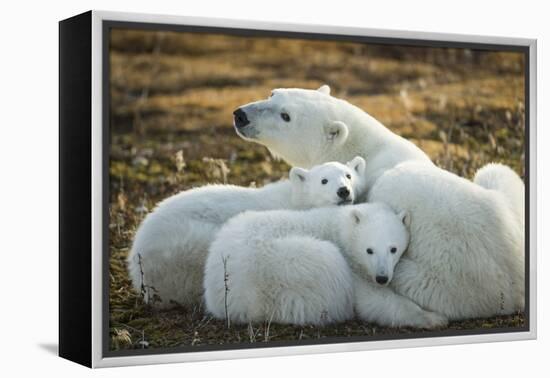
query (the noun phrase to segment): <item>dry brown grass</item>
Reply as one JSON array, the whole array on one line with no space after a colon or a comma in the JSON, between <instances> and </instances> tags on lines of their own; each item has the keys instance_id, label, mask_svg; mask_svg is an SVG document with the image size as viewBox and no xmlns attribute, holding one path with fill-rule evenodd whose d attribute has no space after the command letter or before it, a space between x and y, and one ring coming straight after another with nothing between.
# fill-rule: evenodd
<instances>
[{"instance_id":1,"label":"dry brown grass","mask_svg":"<svg viewBox=\"0 0 550 378\"><path fill-rule=\"evenodd\" d=\"M118 30L112 33L111 72L110 238L110 325L112 349L160 347L314 339L332 337L409 333L414 330L386 328L355 321L322 328L271 325L267 336L267 324L225 327L224 322L210 319L200 307L158 311L144 305L139 295L132 290L126 270L125 261L137 225L158 201L174 193L210 182L221 182L224 176L212 159L222 159L229 169L226 178L229 183L241 185L263 185L286 176L289 168L285 163L273 160L263 147L240 140L231 129L231 113L238 105L266 97L274 87L298 87L315 88L325 83L331 84L334 95L344 98L369 112L395 132L410 139L428 153L437 164L465 177L472 177L476 169L490 161L505 162L523 176L524 124L523 58L520 54L359 44L262 38L237 38L219 35L201 35ZM524 325L523 314L451 323L449 329L475 329L517 327Z\"/></svg>"}]
</instances>

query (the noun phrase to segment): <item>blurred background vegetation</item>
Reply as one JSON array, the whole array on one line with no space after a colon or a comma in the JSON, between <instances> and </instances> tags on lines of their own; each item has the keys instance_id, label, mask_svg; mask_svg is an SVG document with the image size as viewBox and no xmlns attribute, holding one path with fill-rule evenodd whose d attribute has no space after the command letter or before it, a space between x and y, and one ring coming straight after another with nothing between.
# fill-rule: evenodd
<instances>
[{"instance_id":1,"label":"blurred background vegetation","mask_svg":"<svg viewBox=\"0 0 550 378\"><path fill-rule=\"evenodd\" d=\"M523 177L524 155L524 55L512 52L492 52L461 49L413 47L277 38L253 38L211 34L165 32L113 29L110 41L110 121L111 139L110 162L110 321L111 349L119 349L294 340L343 336L407 333L415 330L386 328L355 321L323 328L258 324L225 329L224 324L208 317L200 306L159 311L144 305L139 295L131 289L125 262L137 225L158 201L179 191L213 182L260 186L285 177L289 168L284 162L274 161L264 147L241 140L232 129L232 111L240 105L267 97L273 88L284 87L316 88L326 83L330 85L334 96L343 98L367 111L396 133L413 141L440 166L468 178L472 177L476 169L494 160L510 165ZM450 329L462 329L516 327L524 325L523 314L511 316L451 323Z\"/></svg>"}]
</instances>

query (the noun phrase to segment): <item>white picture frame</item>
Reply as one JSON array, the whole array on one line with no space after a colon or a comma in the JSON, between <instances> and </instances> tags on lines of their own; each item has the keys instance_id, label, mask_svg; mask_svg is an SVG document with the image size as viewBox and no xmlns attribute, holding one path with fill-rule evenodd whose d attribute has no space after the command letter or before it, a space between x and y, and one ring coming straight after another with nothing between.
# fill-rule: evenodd
<instances>
[{"instance_id":1,"label":"white picture frame","mask_svg":"<svg viewBox=\"0 0 550 378\"><path fill-rule=\"evenodd\" d=\"M83 300L89 300L90 318L77 325L70 320L77 315L70 289L72 276L64 276L60 281L60 344L60 355L91 367L107 367L259 357L399 348L535 339L537 334L536 301L536 238L537 207L536 178L536 95L536 63L537 45L536 40L528 39L434 33L313 25L307 25L161 15L97 11L91 11L72 19L76 24L59 33L62 40L70 32L75 40L79 30L88 29L90 38L84 37L89 46L90 72L89 88L89 110L91 115L89 135L81 137L90 139L90 149L81 152L90 154L91 170L81 174L89 176L91 198L84 199L67 189L65 202L60 203L61 213L76 201L89 201L91 230L77 229L80 237L89 240L89 250L83 255L86 261L79 261L79 267L89 267L89 272L83 275L91 278L89 285L89 298L86 294ZM528 295L526 299L528 319L528 330L519 332L506 332L452 335L421 338L404 338L385 340L274 347L260 347L177 353L157 353L151 350L147 353L115 356L105 352L106 339L105 288L105 181L105 145L108 137L104 134L106 118L105 109L106 78L103 69L106 59L104 45L109 25L147 25L152 28L168 25L172 28L180 26L190 26L268 31L287 33L308 33L343 36L360 36L384 40L418 41L427 46L466 46L480 44L485 45L514 46L524 49L528 55L527 77L528 93L526 104L526 127L528 138L526 146L528 181L528 234L526 238L529 248L526 252L528 259ZM60 61L63 66L63 57L69 58L76 53L73 48L77 42L70 39L60 50ZM70 352L74 345L69 334L77 332L83 345L89 343L90 348L82 347L84 352ZM60 262L60 274L64 275L73 263L62 250L60 259L69 259ZM61 237L78 225L70 224L61 217ZM73 172L68 166L65 176L61 170L60 178L62 190L70 181L69 175ZM60 113L73 101L85 101L80 96L60 102ZM72 78L60 78L68 83ZM64 128L62 123L61 127L62 141ZM82 285L87 288L85 281L75 286ZM62 95L64 86L60 83ZM67 122L61 117L60 123ZM66 144L60 143L62 150Z\"/></svg>"}]
</instances>

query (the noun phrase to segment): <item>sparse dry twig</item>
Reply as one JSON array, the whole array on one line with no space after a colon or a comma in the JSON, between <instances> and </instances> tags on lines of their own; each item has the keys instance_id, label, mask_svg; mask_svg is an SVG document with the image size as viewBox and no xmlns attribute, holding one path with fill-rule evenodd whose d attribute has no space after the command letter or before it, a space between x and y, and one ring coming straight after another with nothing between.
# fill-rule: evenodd
<instances>
[{"instance_id":1,"label":"sparse dry twig","mask_svg":"<svg viewBox=\"0 0 550 378\"><path fill-rule=\"evenodd\" d=\"M224 256L225 257L222 257L224 272L224 305L226 321L226 328L229 329L230 327L230 319L228 311L228 295L230 290L229 287L228 283L229 279L229 276L227 272L227 265L228 257Z\"/></svg>"},{"instance_id":2,"label":"sparse dry twig","mask_svg":"<svg viewBox=\"0 0 550 378\"><path fill-rule=\"evenodd\" d=\"M230 170L223 159L216 159L209 157L203 157L203 162L208 164L206 172L209 177L215 179L221 179L224 184L227 184L227 176L230 172Z\"/></svg>"},{"instance_id":3,"label":"sparse dry twig","mask_svg":"<svg viewBox=\"0 0 550 378\"><path fill-rule=\"evenodd\" d=\"M138 259L138 263L140 271L140 294L142 298L145 302L149 304L154 304L155 302L159 302L162 300L158 294L158 290L153 286L145 284L144 273L142 261L142 257L140 253L137 254ZM150 294L153 293L153 295Z\"/></svg>"}]
</instances>

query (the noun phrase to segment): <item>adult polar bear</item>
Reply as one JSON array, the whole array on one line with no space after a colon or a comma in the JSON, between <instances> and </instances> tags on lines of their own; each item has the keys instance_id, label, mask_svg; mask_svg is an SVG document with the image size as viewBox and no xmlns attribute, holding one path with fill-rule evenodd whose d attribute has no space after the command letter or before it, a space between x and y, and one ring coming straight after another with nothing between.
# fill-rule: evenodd
<instances>
[{"instance_id":1,"label":"adult polar bear","mask_svg":"<svg viewBox=\"0 0 550 378\"><path fill-rule=\"evenodd\" d=\"M513 171L501 165L493 165L479 171L474 183L435 166L424 152L410 142L393 133L364 111L343 100L330 96L330 88L326 85L316 90L294 89L275 89L269 98L242 106L234 112L235 129L242 138L264 145L275 155L294 165L309 167L327 161L346 161L358 155L366 159L366 181L369 188L368 201L385 202L395 208L409 211L411 215L411 239L408 251L397 266L391 288L379 288L369 296L387 301L389 312L396 301L413 301L426 309L444 315L450 320L508 314L524 309L524 247L523 220L517 216L523 212L523 182ZM381 308L368 308L381 301L365 301L360 311L381 311Z\"/></svg>"}]
</instances>

